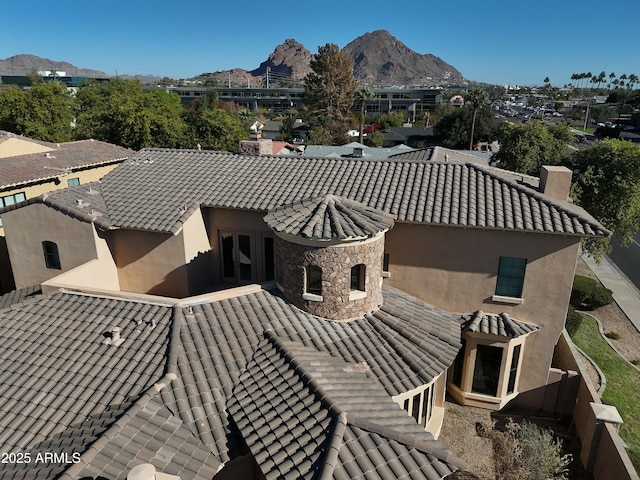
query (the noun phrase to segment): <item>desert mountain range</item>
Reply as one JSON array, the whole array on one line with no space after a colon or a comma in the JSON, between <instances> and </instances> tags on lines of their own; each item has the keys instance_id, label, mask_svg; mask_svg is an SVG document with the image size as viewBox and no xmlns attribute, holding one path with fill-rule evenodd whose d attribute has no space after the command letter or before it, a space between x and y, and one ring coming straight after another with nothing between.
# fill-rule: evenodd
<instances>
[{"instance_id":1,"label":"desert mountain range","mask_svg":"<svg viewBox=\"0 0 640 480\"><path fill-rule=\"evenodd\" d=\"M412 50L385 30L379 30L361 35L341 49L353 59L355 77L360 83L370 85L422 85L455 84L465 81L461 73L454 67L433 54L421 54ZM313 54L295 39L286 39L255 70L246 70L241 68L202 74L195 78L213 77L224 83L230 80L235 84L256 86L264 83L268 74L270 81L275 82L285 79L294 82L302 80L310 70L309 63ZM77 67L67 62L58 62L32 55L22 54L0 61L0 75L27 75L38 70L50 70L63 71L69 76L108 77L106 73L96 70Z\"/></svg>"}]
</instances>

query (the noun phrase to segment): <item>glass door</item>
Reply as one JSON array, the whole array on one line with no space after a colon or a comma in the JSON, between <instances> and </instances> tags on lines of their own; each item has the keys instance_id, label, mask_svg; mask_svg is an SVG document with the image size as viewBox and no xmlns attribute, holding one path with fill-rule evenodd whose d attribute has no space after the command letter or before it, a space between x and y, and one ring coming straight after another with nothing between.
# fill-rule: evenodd
<instances>
[{"instance_id":1,"label":"glass door","mask_svg":"<svg viewBox=\"0 0 640 480\"><path fill-rule=\"evenodd\" d=\"M222 275L223 281L231 283L250 283L255 281L255 276L253 263L253 239L251 235L234 232L220 231L220 238Z\"/></svg>"}]
</instances>

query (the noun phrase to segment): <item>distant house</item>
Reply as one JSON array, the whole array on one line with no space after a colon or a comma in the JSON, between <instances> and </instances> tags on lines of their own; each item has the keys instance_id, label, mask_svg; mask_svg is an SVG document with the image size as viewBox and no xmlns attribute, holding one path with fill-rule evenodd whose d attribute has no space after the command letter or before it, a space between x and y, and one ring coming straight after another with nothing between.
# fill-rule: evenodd
<instances>
[{"instance_id":1,"label":"distant house","mask_svg":"<svg viewBox=\"0 0 640 480\"><path fill-rule=\"evenodd\" d=\"M87 140L59 144L39 141L0 130L0 208L10 206L38 196L46 192L68 187L97 181L133 153L131 150L99 141ZM6 248L2 220L0 216L0 293L14 288Z\"/></svg>"},{"instance_id":2,"label":"distant house","mask_svg":"<svg viewBox=\"0 0 640 480\"><path fill-rule=\"evenodd\" d=\"M0 449L27 451L66 440L82 458L73 466L47 466L46 476L65 478L125 478L127 471L146 462L162 473L193 478L443 478L462 466L437 440L447 391L458 403L497 410L513 404L553 411L557 387L552 355L564 324L581 238L610 235L588 212L568 202L571 172L562 167L543 167L540 178L523 176L470 161L439 146L417 158L255 156L196 150L142 149L100 181L54 192L2 209L16 284L31 296L13 294L13 308L1 310L0 348L9 367L0 387L0 396L9 399ZM20 430L26 408L44 428L41 436ZM26 377L16 362L35 365ZM41 285L43 296L33 296L32 285ZM38 361L46 343L47 362Z\"/></svg>"},{"instance_id":3,"label":"distant house","mask_svg":"<svg viewBox=\"0 0 640 480\"><path fill-rule=\"evenodd\" d=\"M357 142L351 142L347 144L339 146L315 145L308 145L305 147L304 156L309 157L338 158L358 158L381 159L387 158L394 155L414 150L404 145L398 145L392 148L376 147L370 147Z\"/></svg>"}]
</instances>

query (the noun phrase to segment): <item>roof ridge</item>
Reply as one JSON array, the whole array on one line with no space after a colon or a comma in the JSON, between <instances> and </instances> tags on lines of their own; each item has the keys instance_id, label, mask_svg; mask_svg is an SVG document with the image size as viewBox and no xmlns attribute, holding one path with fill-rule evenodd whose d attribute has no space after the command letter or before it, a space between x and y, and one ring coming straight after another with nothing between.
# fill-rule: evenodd
<instances>
[{"instance_id":1,"label":"roof ridge","mask_svg":"<svg viewBox=\"0 0 640 480\"><path fill-rule=\"evenodd\" d=\"M128 409L106 430L93 442L87 447L81 455L78 461L65 470L58 478L61 480L72 480L78 476L91 462L103 447L122 431L129 422L136 415L161 391L172 381L177 378L175 374L167 373L160 382L151 386L136 400L132 406Z\"/></svg>"},{"instance_id":2,"label":"roof ridge","mask_svg":"<svg viewBox=\"0 0 640 480\"><path fill-rule=\"evenodd\" d=\"M346 413L346 417L349 424L364 430L415 448L420 452L432 455L438 459L453 465L461 469L464 468L464 462L449 451L436 440L429 442L419 439L415 434L402 432L392 427L385 426L358 416ZM439 444L442 448L433 448ZM425 429L425 433L428 433Z\"/></svg>"}]
</instances>

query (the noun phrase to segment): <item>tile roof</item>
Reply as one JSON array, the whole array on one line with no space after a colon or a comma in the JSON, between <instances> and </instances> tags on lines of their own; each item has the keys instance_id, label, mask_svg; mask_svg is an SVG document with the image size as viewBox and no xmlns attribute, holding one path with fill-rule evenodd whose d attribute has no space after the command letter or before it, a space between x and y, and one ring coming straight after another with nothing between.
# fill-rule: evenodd
<instances>
[{"instance_id":1,"label":"tile roof","mask_svg":"<svg viewBox=\"0 0 640 480\"><path fill-rule=\"evenodd\" d=\"M350 322L329 321L305 314L274 293L262 290L216 301L180 306L64 292L27 297L0 312L0 452L77 452L81 454L78 464L12 465L4 478L61 478L65 480L87 478L124 479L127 471L138 463L149 462L164 473L198 479L210 478L221 465L243 453L241 439L227 416L231 405L241 401L242 376L247 370L259 375L253 362L267 346L264 342L265 330L289 351L289 363L306 362L306 371L337 383L349 378L350 389L331 393L334 414L340 406L347 414L338 457L333 461L334 478L345 478L357 465L368 478L391 478L388 472L410 472L414 478L436 478L432 471L448 472L458 464L444 449L393 404L388 398L429 383L451 365L460 347L460 328L457 316L424 303L394 289L383 286L384 304L378 312ZM118 346L110 345L112 326L120 327L124 342ZM288 463L304 468L300 455L285 449ZM241 413L232 418L247 436ZM367 375L357 375L357 364L367 367ZM384 398L391 411L377 411ZM274 407L264 415L272 415L280 409ZM319 421L319 415L303 421ZM303 401L317 403L311 396Z\"/></svg>"},{"instance_id":2,"label":"tile roof","mask_svg":"<svg viewBox=\"0 0 640 480\"><path fill-rule=\"evenodd\" d=\"M22 302L28 298L41 294L41 289L40 285L26 287L8 292L0 296L0 310L9 307L13 304Z\"/></svg>"},{"instance_id":3,"label":"tile roof","mask_svg":"<svg viewBox=\"0 0 640 480\"><path fill-rule=\"evenodd\" d=\"M144 149L104 177L100 187L112 227L177 233L195 208L206 206L266 212L276 207L327 194L342 196L393 215L397 221L444 225L579 235L605 236L610 233L581 208L549 197L513 179L513 175L498 175L497 169L473 163L287 157L277 156L247 156L211 151L160 149ZM67 205L70 216L76 209L74 203ZM54 192L47 197L54 200L61 194Z\"/></svg>"},{"instance_id":4,"label":"tile roof","mask_svg":"<svg viewBox=\"0 0 640 480\"><path fill-rule=\"evenodd\" d=\"M82 140L60 144L52 144L56 147L50 151L42 153L37 153L0 158L0 188L14 187L25 184L54 178L76 169L99 166L123 161L134 153L132 150L104 142L93 140Z\"/></svg>"},{"instance_id":5,"label":"tile roof","mask_svg":"<svg viewBox=\"0 0 640 480\"><path fill-rule=\"evenodd\" d=\"M31 452L34 459L39 452L82 452L132 404L148 386L162 378L172 309L151 304L65 293L56 293L49 296L34 297L0 311L0 425L0 452ZM55 478L65 467L64 463L3 464L3 478L33 478L35 468L38 478ZM114 325L120 327L124 341L118 348L104 343ZM145 320L154 318L157 326L151 330ZM135 319L142 320L141 326L136 326Z\"/></svg>"},{"instance_id":6,"label":"tile roof","mask_svg":"<svg viewBox=\"0 0 640 480\"><path fill-rule=\"evenodd\" d=\"M463 318L463 322L461 328L463 332L482 333L515 338L537 331L540 327L529 324L510 317L507 313L495 314L487 314L480 310Z\"/></svg>"},{"instance_id":7,"label":"tile roof","mask_svg":"<svg viewBox=\"0 0 640 480\"><path fill-rule=\"evenodd\" d=\"M395 479L420 473L427 473L420 478L439 479L457 469L461 464L396 403L392 401L380 384L368 376L363 365L350 363L297 342L282 340L268 330L237 382L227 410L267 479L335 478L332 474L336 469L348 474L348 478L364 478L377 471L377 478ZM398 461L398 456L415 450L419 461L407 464ZM386 452L380 448L394 441L397 448ZM390 471L389 463L402 467L405 471Z\"/></svg>"},{"instance_id":8,"label":"tile roof","mask_svg":"<svg viewBox=\"0 0 640 480\"><path fill-rule=\"evenodd\" d=\"M151 463L159 472L192 480L212 480L222 464L182 423L179 419L166 408L159 398L156 387L151 387L150 391L146 393L83 454L77 464L66 470L59 480L70 480L74 478L122 478L134 467L143 463Z\"/></svg>"},{"instance_id":9,"label":"tile roof","mask_svg":"<svg viewBox=\"0 0 640 480\"><path fill-rule=\"evenodd\" d=\"M393 217L383 211L369 207L359 202L353 201L347 198L330 194L279 207L270 211L264 218L268 226L275 231L305 238L324 241L368 238L392 228L393 224Z\"/></svg>"}]
</instances>

